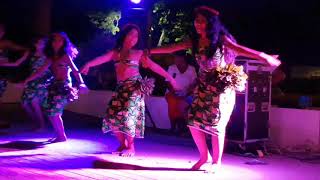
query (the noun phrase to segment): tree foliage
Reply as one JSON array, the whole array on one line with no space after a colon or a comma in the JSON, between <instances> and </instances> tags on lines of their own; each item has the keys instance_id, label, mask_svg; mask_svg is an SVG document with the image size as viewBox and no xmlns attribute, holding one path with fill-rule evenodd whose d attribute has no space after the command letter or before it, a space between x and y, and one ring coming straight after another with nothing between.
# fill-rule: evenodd
<instances>
[{"instance_id":1,"label":"tree foliage","mask_svg":"<svg viewBox=\"0 0 320 180\"><path fill-rule=\"evenodd\" d=\"M121 12L119 11L111 11L107 13L101 12L97 12L89 14L88 16L90 20L97 28L101 29L105 32L107 33L111 33L113 35L120 31L119 26L119 21L121 18Z\"/></svg>"},{"instance_id":2,"label":"tree foliage","mask_svg":"<svg viewBox=\"0 0 320 180\"><path fill-rule=\"evenodd\" d=\"M161 1L154 4L153 9L153 21L151 27L151 36L160 36L157 45L160 46L164 44L176 43L185 40L189 35L190 30L192 25L192 20L191 14L188 10L181 7L173 6L168 5L165 1Z\"/></svg>"},{"instance_id":3,"label":"tree foliage","mask_svg":"<svg viewBox=\"0 0 320 180\"><path fill-rule=\"evenodd\" d=\"M188 9L181 7L174 6L170 6L170 3L163 0L153 4L152 10L152 20L151 29L149 37L151 37L153 42L157 42L158 46L166 44L181 42L188 37L192 24L192 20L190 8ZM90 21L98 28L103 30L105 33L115 35L119 32L119 21L121 18L121 14L120 10L114 10L107 13L101 12L97 12L89 14Z\"/></svg>"}]
</instances>

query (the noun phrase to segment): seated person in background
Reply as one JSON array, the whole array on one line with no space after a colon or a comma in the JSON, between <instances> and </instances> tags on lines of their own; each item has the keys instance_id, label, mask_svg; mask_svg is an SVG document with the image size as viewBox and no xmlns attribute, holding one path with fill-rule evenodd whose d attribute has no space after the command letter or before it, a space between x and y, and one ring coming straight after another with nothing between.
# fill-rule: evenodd
<instances>
[{"instance_id":1,"label":"seated person in background","mask_svg":"<svg viewBox=\"0 0 320 180\"><path fill-rule=\"evenodd\" d=\"M187 63L185 54L178 53L174 55L174 64L168 67L168 73L176 80L177 84L181 87L181 91L176 91L175 93L169 83L168 87L169 87L165 96L168 104L168 112L171 125L171 131L179 133L179 134L187 132L188 129L186 124L187 122L188 108L189 110L191 94L196 81L197 74L195 68Z\"/></svg>"}]
</instances>

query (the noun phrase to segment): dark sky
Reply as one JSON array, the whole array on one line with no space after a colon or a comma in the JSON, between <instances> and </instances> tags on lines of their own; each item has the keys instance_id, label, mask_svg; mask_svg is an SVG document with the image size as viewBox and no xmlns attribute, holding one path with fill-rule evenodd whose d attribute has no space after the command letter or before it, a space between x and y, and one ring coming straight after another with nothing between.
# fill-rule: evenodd
<instances>
[{"instance_id":1,"label":"dark sky","mask_svg":"<svg viewBox=\"0 0 320 180\"><path fill-rule=\"evenodd\" d=\"M237 39L239 43L255 49L271 53L280 54L281 59L288 64L320 65L319 45L320 21L319 15L320 9L316 0L305 0L301 1L287 0L225 0L221 1L215 0L170 0L171 3L174 2L175 6L188 6L191 8L200 5L211 5L221 12L221 18L229 30ZM58 30L64 30L68 32L72 38L82 39L80 37L85 38L91 37L85 32L91 28L91 26L86 19L86 13L89 11L103 10L124 5L126 0L122 1L118 0L54 0L53 13L53 29ZM32 2L37 0L31 0L27 1L23 0L1 0L0 13L0 21L5 22L10 28L12 34L20 34L24 32L28 32L28 22L32 20L33 16L31 12L33 7Z\"/></svg>"}]
</instances>

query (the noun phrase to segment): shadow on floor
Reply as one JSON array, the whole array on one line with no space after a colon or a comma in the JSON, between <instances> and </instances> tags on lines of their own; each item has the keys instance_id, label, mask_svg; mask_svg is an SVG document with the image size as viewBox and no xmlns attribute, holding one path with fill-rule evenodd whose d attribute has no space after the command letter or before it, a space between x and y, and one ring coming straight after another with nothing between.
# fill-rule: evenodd
<instances>
[{"instance_id":1,"label":"shadow on floor","mask_svg":"<svg viewBox=\"0 0 320 180\"><path fill-rule=\"evenodd\" d=\"M102 160L96 160L93 165L94 165L94 168L99 169L114 169L131 170L150 170L167 171L191 171L190 169L186 168L179 168L161 167L147 167L131 164L121 163L117 162L113 162Z\"/></svg>"},{"instance_id":2,"label":"shadow on floor","mask_svg":"<svg viewBox=\"0 0 320 180\"><path fill-rule=\"evenodd\" d=\"M29 141L10 141L12 142L4 143L5 144L0 144L0 148L5 148L21 150L30 150L42 148L46 145L51 143L48 141L41 142Z\"/></svg>"}]
</instances>

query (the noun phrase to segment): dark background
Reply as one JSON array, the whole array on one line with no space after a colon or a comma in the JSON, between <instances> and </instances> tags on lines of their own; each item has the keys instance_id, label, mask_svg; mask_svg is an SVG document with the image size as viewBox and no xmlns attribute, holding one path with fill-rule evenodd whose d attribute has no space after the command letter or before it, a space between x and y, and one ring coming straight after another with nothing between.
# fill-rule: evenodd
<instances>
[{"instance_id":1,"label":"dark background","mask_svg":"<svg viewBox=\"0 0 320 180\"><path fill-rule=\"evenodd\" d=\"M221 18L231 32L237 39L239 43L263 51L280 55L282 62L290 64L319 65L319 47L320 17L318 13L320 9L316 0L293 1L285 0L245 0L239 1L235 0L213 1L215 0L205 1L194 0L174 1L171 0L170 3L176 6L189 6L192 8L198 5L210 5L221 12ZM93 26L88 20L87 13L91 11L101 11L120 7L124 8L127 4L127 0L52 0L51 4L51 31L60 30L66 31L74 42L76 43L90 39L91 33ZM33 27L33 20L37 16L37 4L42 0L2 0L0 8L0 22L5 23L8 28L8 37L14 40L24 43L36 33ZM144 6L148 7L151 1L146 1Z\"/></svg>"},{"instance_id":2,"label":"dark background","mask_svg":"<svg viewBox=\"0 0 320 180\"><path fill-rule=\"evenodd\" d=\"M292 0L226 0L222 1L214 0L165 0L170 7L187 9L191 10L200 5L208 5L220 11L222 21L237 40L239 44L271 54L279 54L282 64L279 68L285 73L286 79L274 87L277 93L273 93L273 103L286 107L297 106L299 97L307 95L312 96L313 105L320 107L320 78L312 79L294 79L290 77L292 67L311 66L320 67L319 43L320 23L320 4L315 0L296 1ZM128 9L130 0L11 0L0 0L0 22L7 25L7 38L28 46L32 37L37 34L48 34L55 31L65 31L80 50L80 55L75 62L79 68L86 62L112 48L114 43L114 37L105 38L89 20L88 15L91 12ZM115 88L116 84L114 69L112 63L108 63L91 70L91 76L85 76L85 80L90 89L105 90L111 90ZM150 75L156 77L156 87L153 95L163 95L166 89L164 79L148 71L141 71L143 75ZM13 82L26 77L25 66L9 70L7 74L12 76ZM164 56L165 61L152 57L156 62L166 69L173 59ZM150 11L155 0L142 0L144 8ZM120 23L128 20L130 13L123 11ZM146 16L132 20L142 24L147 20Z\"/></svg>"}]
</instances>

